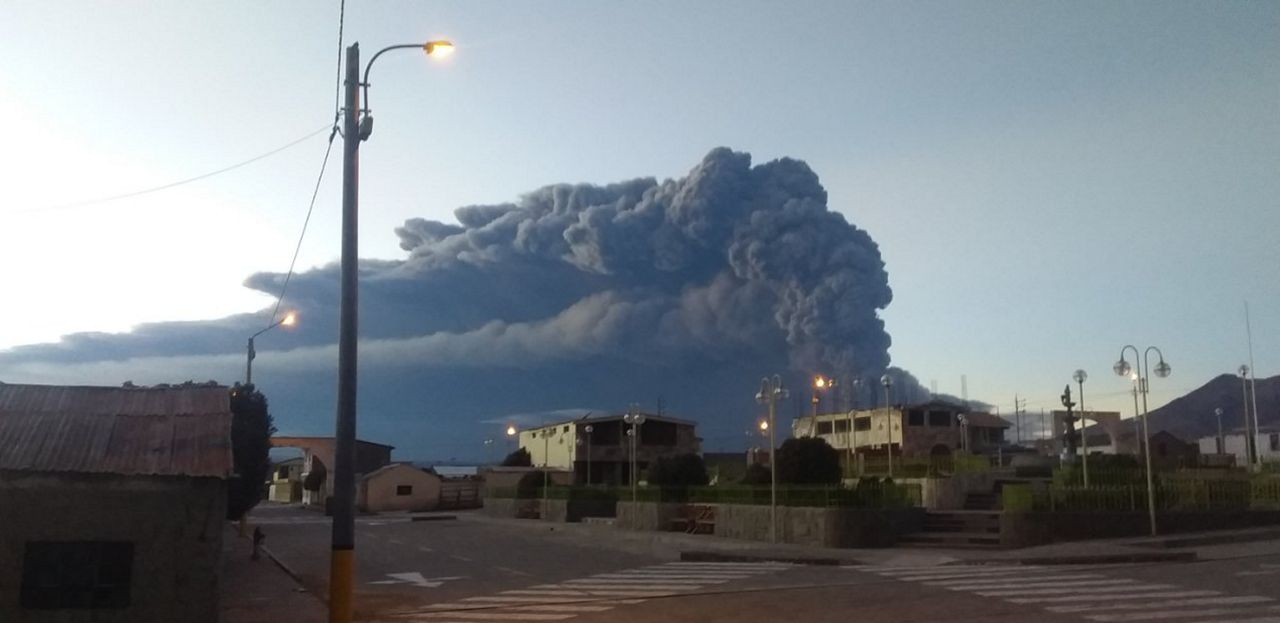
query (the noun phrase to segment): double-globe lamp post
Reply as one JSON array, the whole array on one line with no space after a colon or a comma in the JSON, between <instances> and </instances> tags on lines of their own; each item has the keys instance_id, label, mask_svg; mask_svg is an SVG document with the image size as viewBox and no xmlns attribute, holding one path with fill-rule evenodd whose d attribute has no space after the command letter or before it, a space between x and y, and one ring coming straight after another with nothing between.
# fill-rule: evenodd
<instances>
[{"instance_id":1,"label":"double-globe lamp post","mask_svg":"<svg viewBox=\"0 0 1280 623\"><path fill-rule=\"evenodd\" d=\"M890 375L886 374L881 377L880 381L884 388L885 402L885 422L888 441L886 445L887 451L887 469L889 478L893 478L893 424L890 412L890 391L894 381Z\"/></svg>"},{"instance_id":2,"label":"double-globe lamp post","mask_svg":"<svg viewBox=\"0 0 1280 623\"><path fill-rule=\"evenodd\" d=\"M776 456L777 448L775 436L776 424L776 409L778 400L785 400L789 395L789 391L785 388L780 375L775 375L771 378L767 377L762 378L760 388L756 396L757 402L767 405L768 418L766 423L769 436L770 450L769 454L770 472L770 539L772 543L777 543L777 474Z\"/></svg>"},{"instance_id":3,"label":"double-globe lamp post","mask_svg":"<svg viewBox=\"0 0 1280 623\"><path fill-rule=\"evenodd\" d=\"M429 56L441 58L453 53L453 43L446 41L431 42L389 46L376 53L365 67L364 77L361 81L359 43L346 48L344 94L342 115L343 159L342 223L340 273L340 331L338 349L338 377L334 461L334 497L331 543L329 623L350 623L353 611L354 557L354 476L357 390L358 280L358 152L360 143L369 137L373 126L368 105L368 75L374 61L385 52L402 49L421 49ZM364 108L361 107L361 88L364 92Z\"/></svg>"},{"instance_id":4,"label":"double-globe lamp post","mask_svg":"<svg viewBox=\"0 0 1280 623\"><path fill-rule=\"evenodd\" d=\"M637 447L640 436L640 428L646 420L645 415L639 412L638 405L633 403L623 417L623 421L631 427L626 431L630 439L630 463L629 467L633 509L634 511L637 500L638 472Z\"/></svg>"},{"instance_id":5,"label":"double-globe lamp post","mask_svg":"<svg viewBox=\"0 0 1280 623\"><path fill-rule=\"evenodd\" d=\"M1081 422L1081 453L1082 479L1084 487L1089 487L1088 456L1087 434L1088 420L1085 410L1085 405L1083 385L1088 376L1086 372L1082 369L1077 369L1073 375L1073 379L1078 383L1079 389L1079 418Z\"/></svg>"},{"instance_id":6,"label":"double-globe lamp post","mask_svg":"<svg viewBox=\"0 0 1280 623\"><path fill-rule=\"evenodd\" d=\"M1137 390L1142 394L1142 440L1145 459L1147 502L1151 536L1157 536L1157 530L1153 478L1151 460L1147 397L1149 390L1149 378L1152 371L1149 361L1149 353L1154 350L1158 356L1158 362L1153 370L1158 378L1167 378L1171 372L1171 366L1166 363L1159 348L1154 346L1147 347L1139 359L1139 350L1134 345L1127 345L1122 348L1120 360L1112 367L1118 376L1129 376L1135 371L1125 359L1125 351L1132 349L1135 356Z\"/></svg>"}]
</instances>

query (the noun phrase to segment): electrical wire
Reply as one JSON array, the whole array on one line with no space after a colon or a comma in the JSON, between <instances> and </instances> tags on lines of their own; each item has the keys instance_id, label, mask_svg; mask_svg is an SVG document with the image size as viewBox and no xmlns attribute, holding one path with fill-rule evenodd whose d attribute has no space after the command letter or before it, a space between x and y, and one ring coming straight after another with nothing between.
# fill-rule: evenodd
<instances>
[{"instance_id":1,"label":"electrical wire","mask_svg":"<svg viewBox=\"0 0 1280 623\"><path fill-rule=\"evenodd\" d=\"M342 65L343 55L343 37L345 17L345 0L340 0L340 10L337 49L337 67L335 80L334 117L326 149L300 233L291 261L271 316L271 322L274 323L287 293L287 289L295 270L297 259L308 229L320 188L331 152L335 136L338 131L341 112L340 105Z\"/></svg>"},{"instance_id":2,"label":"electrical wire","mask_svg":"<svg viewBox=\"0 0 1280 623\"><path fill-rule=\"evenodd\" d=\"M154 187L121 194L57 205L38 207L10 212L7 214L25 214L68 209L109 202L135 197L168 189L205 179L235 170L286 150L331 129L329 124L284 145L248 159L216 170L192 177Z\"/></svg>"}]
</instances>

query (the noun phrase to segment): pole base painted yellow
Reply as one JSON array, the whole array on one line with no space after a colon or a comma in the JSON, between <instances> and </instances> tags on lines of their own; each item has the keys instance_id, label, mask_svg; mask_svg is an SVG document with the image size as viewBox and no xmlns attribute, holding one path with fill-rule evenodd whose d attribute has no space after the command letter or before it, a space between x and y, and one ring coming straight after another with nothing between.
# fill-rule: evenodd
<instances>
[{"instance_id":1,"label":"pole base painted yellow","mask_svg":"<svg viewBox=\"0 0 1280 623\"><path fill-rule=\"evenodd\" d=\"M353 614L354 553L352 549L336 549L331 551L330 585L329 594L329 623L351 623Z\"/></svg>"}]
</instances>

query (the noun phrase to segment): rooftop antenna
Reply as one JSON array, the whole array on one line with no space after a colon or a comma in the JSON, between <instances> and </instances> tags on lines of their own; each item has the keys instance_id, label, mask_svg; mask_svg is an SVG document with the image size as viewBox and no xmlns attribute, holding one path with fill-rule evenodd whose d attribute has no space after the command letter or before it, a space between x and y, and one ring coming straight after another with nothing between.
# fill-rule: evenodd
<instances>
[{"instance_id":1,"label":"rooftop antenna","mask_svg":"<svg viewBox=\"0 0 1280 623\"><path fill-rule=\"evenodd\" d=\"M968 402L967 381L967 376L962 374L961 377L961 396L964 401Z\"/></svg>"},{"instance_id":2,"label":"rooftop antenna","mask_svg":"<svg viewBox=\"0 0 1280 623\"><path fill-rule=\"evenodd\" d=\"M932 399L936 397L937 393L937 380L933 378L930 382L930 398Z\"/></svg>"}]
</instances>

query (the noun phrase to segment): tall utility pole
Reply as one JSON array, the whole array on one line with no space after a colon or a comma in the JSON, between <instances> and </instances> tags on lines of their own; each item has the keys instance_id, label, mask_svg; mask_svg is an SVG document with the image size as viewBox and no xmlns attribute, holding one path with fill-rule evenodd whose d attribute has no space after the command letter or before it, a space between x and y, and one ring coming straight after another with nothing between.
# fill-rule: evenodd
<instances>
[{"instance_id":1,"label":"tall utility pole","mask_svg":"<svg viewBox=\"0 0 1280 623\"><path fill-rule=\"evenodd\" d=\"M352 619L354 571L354 479L357 389L358 273L358 149L361 139L358 118L359 113L360 57L358 43L347 47L343 119L343 192L340 285L340 331L338 347L338 377L334 461L334 493L332 515L329 617L330 623L349 623Z\"/></svg>"},{"instance_id":2,"label":"tall utility pole","mask_svg":"<svg viewBox=\"0 0 1280 623\"><path fill-rule=\"evenodd\" d=\"M1256 393L1256 369L1253 356L1251 326L1248 302L1245 300L1244 304L1249 356L1249 365L1251 380L1250 382L1251 388L1253 419L1253 432L1252 436L1256 447L1257 439L1260 433L1258 418L1258 413ZM1261 458L1257 448L1255 447L1255 456L1256 464L1251 468L1261 471ZM1246 422L1246 430L1249 425Z\"/></svg>"}]
</instances>

